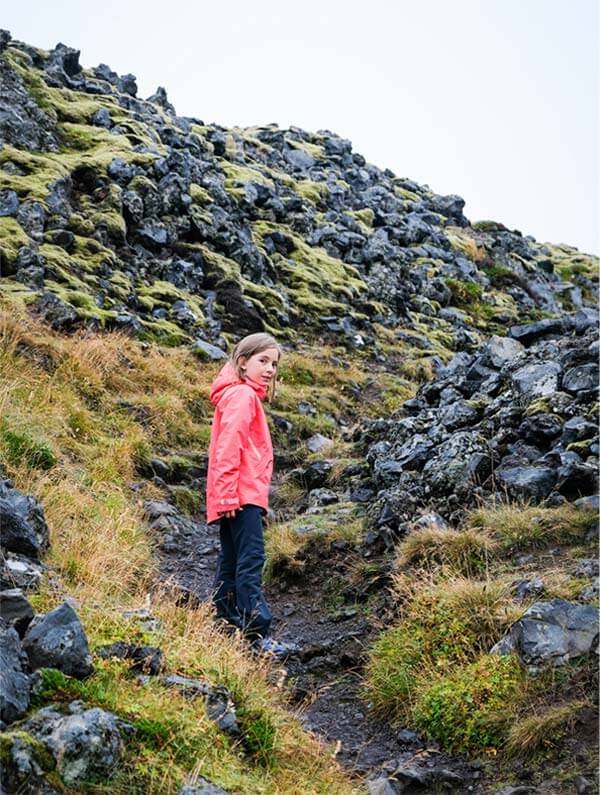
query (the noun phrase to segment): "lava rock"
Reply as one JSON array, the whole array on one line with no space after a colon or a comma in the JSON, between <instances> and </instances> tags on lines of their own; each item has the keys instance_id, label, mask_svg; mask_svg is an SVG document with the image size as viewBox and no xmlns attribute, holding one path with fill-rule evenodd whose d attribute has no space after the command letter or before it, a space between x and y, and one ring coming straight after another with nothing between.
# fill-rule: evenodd
<instances>
[{"instance_id":1,"label":"lava rock","mask_svg":"<svg viewBox=\"0 0 600 795\"><path fill-rule=\"evenodd\" d=\"M2 530L0 538L0 546L5 550L24 555L36 560L49 545L49 532L41 505L35 498L23 494L12 486L9 480L0 481L0 526Z\"/></svg>"},{"instance_id":2,"label":"lava rock","mask_svg":"<svg viewBox=\"0 0 600 795\"><path fill-rule=\"evenodd\" d=\"M98 708L86 709L78 702L72 702L69 708L71 714L64 715L52 706L41 709L23 724L23 729L44 744L56 761L57 770L68 787L76 787L86 781L109 779L117 767L122 755L121 729L126 730L127 726L112 713Z\"/></svg>"},{"instance_id":3,"label":"lava rock","mask_svg":"<svg viewBox=\"0 0 600 795\"><path fill-rule=\"evenodd\" d=\"M206 706L206 712L208 717L216 723L221 730L233 736L240 735L240 729L238 725L235 710L229 691L223 686L214 686L207 697Z\"/></svg>"},{"instance_id":4,"label":"lava rock","mask_svg":"<svg viewBox=\"0 0 600 795\"><path fill-rule=\"evenodd\" d=\"M550 394L554 392L558 389L558 378L561 371L560 365L555 362L547 362L540 364L532 364L526 365L515 372L512 376L512 380L518 395L525 398L531 399L535 397L542 397Z\"/></svg>"},{"instance_id":5,"label":"lava rock","mask_svg":"<svg viewBox=\"0 0 600 795\"><path fill-rule=\"evenodd\" d=\"M9 625L13 625L22 638L34 615L32 606L24 595L22 590L17 588L0 591L0 618Z\"/></svg>"},{"instance_id":6,"label":"lava rock","mask_svg":"<svg viewBox=\"0 0 600 795\"><path fill-rule=\"evenodd\" d=\"M19 208L19 202L18 197L15 191L6 189L0 190L0 217L16 216Z\"/></svg>"},{"instance_id":7,"label":"lava rock","mask_svg":"<svg viewBox=\"0 0 600 795\"><path fill-rule=\"evenodd\" d=\"M84 678L92 674L94 670L89 652L87 639L79 618L71 606L65 602L45 615L36 617L31 623L23 640L23 647L27 654L32 668L49 667L56 668L71 676L78 678Z\"/></svg>"},{"instance_id":8,"label":"lava rock","mask_svg":"<svg viewBox=\"0 0 600 795\"><path fill-rule=\"evenodd\" d=\"M507 654L515 650L526 665L538 665L546 663L556 666L563 665L571 658L591 653L595 650L598 640L598 620L600 612L597 608L571 603L561 599L555 599L548 602L538 602L531 606L519 620L512 625L508 633L491 649L491 653Z\"/></svg>"},{"instance_id":9,"label":"lava rock","mask_svg":"<svg viewBox=\"0 0 600 795\"><path fill-rule=\"evenodd\" d=\"M17 632L13 627L0 626L0 720L7 724L11 723L19 718L29 707L30 680L26 673L27 667L27 657L22 648L21 641Z\"/></svg>"},{"instance_id":10,"label":"lava rock","mask_svg":"<svg viewBox=\"0 0 600 795\"><path fill-rule=\"evenodd\" d=\"M228 795L229 792L201 777L195 777L192 783L185 784L180 791L179 795Z\"/></svg>"},{"instance_id":11,"label":"lava rock","mask_svg":"<svg viewBox=\"0 0 600 795\"><path fill-rule=\"evenodd\" d=\"M164 664L164 656L162 651L156 647L145 645L140 646L122 641L118 641L109 645L99 647L96 651L99 656L104 659L109 659L113 657L120 659L134 660L130 670L147 674L151 676L157 676L161 671Z\"/></svg>"},{"instance_id":12,"label":"lava rock","mask_svg":"<svg viewBox=\"0 0 600 795\"><path fill-rule=\"evenodd\" d=\"M496 470L496 477L499 483L511 496L532 498L538 501L548 496L556 484L557 474L555 470L548 467L509 467Z\"/></svg>"}]
</instances>

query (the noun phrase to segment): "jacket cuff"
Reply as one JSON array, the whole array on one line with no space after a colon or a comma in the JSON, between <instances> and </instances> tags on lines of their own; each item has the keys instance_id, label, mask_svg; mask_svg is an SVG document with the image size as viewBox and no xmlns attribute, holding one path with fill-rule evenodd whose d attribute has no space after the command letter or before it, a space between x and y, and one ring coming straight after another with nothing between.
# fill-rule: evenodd
<instances>
[{"instance_id":1,"label":"jacket cuff","mask_svg":"<svg viewBox=\"0 0 600 795\"><path fill-rule=\"evenodd\" d=\"M217 513L225 513L225 511L236 511L240 506L240 502L236 496L232 499L218 500L218 504Z\"/></svg>"}]
</instances>

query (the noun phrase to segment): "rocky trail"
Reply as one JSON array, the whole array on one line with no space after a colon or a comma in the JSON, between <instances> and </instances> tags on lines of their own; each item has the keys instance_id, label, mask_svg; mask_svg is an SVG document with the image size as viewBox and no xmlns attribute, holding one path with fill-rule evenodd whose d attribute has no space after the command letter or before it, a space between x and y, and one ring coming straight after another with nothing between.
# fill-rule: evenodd
<instances>
[{"instance_id":1,"label":"rocky trail","mask_svg":"<svg viewBox=\"0 0 600 795\"><path fill-rule=\"evenodd\" d=\"M322 543L317 541L304 550L302 571L268 584L264 589L274 616L274 634L278 639L298 645L300 649L283 663L273 663L273 680L283 684L302 724L332 746L337 759L347 771L361 780L368 779L371 792L389 793L388 777L409 789L413 783L421 793L424 786L440 785L455 792L483 793L480 766L442 752L437 743L428 743L415 732L393 726L381 717L371 714L361 688L361 675L366 647L383 626L388 608L385 586L389 564L384 555L376 554L368 558L370 574L358 584L352 576L353 565L362 557L345 542ZM210 600L219 547L218 526L185 517L169 502L148 501L146 511L159 553L161 582L181 593L181 602L192 604Z\"/></svg>"}]
</instances>

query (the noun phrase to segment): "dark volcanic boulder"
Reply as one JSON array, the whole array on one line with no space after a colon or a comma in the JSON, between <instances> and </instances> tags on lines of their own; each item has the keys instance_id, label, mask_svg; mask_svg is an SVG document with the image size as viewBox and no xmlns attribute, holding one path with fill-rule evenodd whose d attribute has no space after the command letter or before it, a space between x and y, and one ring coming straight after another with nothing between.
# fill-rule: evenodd
<instances>
[{"instance_id":1,"label":"dark volcanic boulder","mask_svg":"<svg viewBox=\"0 0 600 795\"><path fill-rule=\"evenodd\" d=\"M25 555L36 560L48 546L49 540L49 533L41 505L35 498L23 494L12 486L9 480L0 481L0 526L2 531L0 535L0 546L8 551Z\"/></svg>"},{"instance_id":2,"label":"dark volcanic boulder","mask_svg":"<svg viewBox=\"0 0 600 795\"><path fill-rule=\"evenodd\" d=\"M23 636L29 624L35 615L32 606L24 595L22 590L17 588L0 591L0 618L8 625L13 625L21 637Z\"/></svg>"},{"instance_id":3,"label":"dark volcanic boulder","mask_svg":"<svg viewBox=\"0 0 600 795\"><path fill-rule=\"evenodd\" d=\"M72 702L69 708L71 714L64 714L51 706L40 710L24 723L22 728L43 744L55 759L58 772L67 786L76 787L86 781L107 779L115 772L122 755L121 729L127 728L114 714L98 708L86 709L78 702Z\"/></svg>"},{"instance_id":4,"label":"dark volcanic boulder","mask_svg":"<svg viewBox=\"0 0 600 795\"><path fill-rule=\"evenodd\" d=\"M79 678L85 678L94 672L86 636L80 621L72 607L65 602L44 616L36 617L31 623L23 640L23 647L27 653L32 668L50 667L58 669L69 675Z\"/></svg>"},{"instance_id":5,"label":"dark volcanic boulder","mask_svg":"<svg viewBox=\"0 0 600 795\"><path fill-rule=\"evenodd\" d=\"M492 648L492 653L506 654L516 650L526 664L535 665L546 663L554 665L562 665L571 658L595 652L598 641L598 623L600 612L596 607L571 603L561 599L555 599L548 602L537 602L528 609L520 620L513 624L507 635Z\"/></svg>"},{"instance_id":6,"label":"dark volcanic boulder","mask_svg":"<svg viewBox=\"0 0 600 795\"><path fill-rule=\"evenodd\" d=\"M27 665L27 657L22 648L19 636L14 628L0 625L0 720L6 723L10 723L16 720L25 712L29 705L29 699L30 681L25 672Z\"/></svg>"},{"instance_id":7,"label":"dark volcanic boulder","mask_svg":"<svg viewBox=\"0 0 600 795\"><path fill-rule=\"evenodd\" d=\"M557 478L556 471L548 467L511 467L496 470L496 477L501 487L507 491L509 495L516 498L522 497L540 500L548 496L556 484Z\"/></svg>"}]
</instances>

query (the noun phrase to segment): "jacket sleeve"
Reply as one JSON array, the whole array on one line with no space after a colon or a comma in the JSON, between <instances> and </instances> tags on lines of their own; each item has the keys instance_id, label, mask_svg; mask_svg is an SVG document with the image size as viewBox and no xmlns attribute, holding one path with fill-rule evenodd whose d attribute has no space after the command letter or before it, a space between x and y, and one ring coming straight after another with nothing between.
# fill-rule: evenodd
<instances>
[{"instance_id":1,"label":"jacket sleeve","mask_svg":"<svg viewBox=\"0 0 600 795\"><path fill-rule=\"evenodd\" d=\"M219 433L214 450L213 469L213 483L217 502L224 510L235 510L240 507L238 491L238 484L242 450L248 437L250 425L255 413L255 401L252 392L245 386L230 389L223 396L217 409L221 413Z\"/></svg>"}]
</instances>

